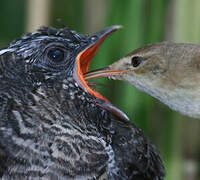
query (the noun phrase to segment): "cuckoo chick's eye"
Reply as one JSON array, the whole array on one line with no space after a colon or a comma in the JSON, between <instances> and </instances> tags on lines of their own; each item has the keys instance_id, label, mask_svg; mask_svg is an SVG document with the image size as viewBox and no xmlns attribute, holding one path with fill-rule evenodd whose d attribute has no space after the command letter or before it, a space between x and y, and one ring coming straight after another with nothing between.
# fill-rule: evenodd
<instances>
[{"instance_id":1,"label":"cuckoo chick's eye","mask_svg":"<svg viewBox=\"0 0 200 180\"><path fill-rule=\"evenodd\" d=\"M143 60L143 58L139 56L134 56L133 58L132 56L131 63L133 67L138 67L141 63Z\"/></svg>"},{"instance_id":2,"label":"cuckoo chick's eye","mask_svg":"<svg viewBox=\"0 0 200 180\"><path fill-rule=\"evenodd\" d=\"M55 49L50 49L47 55L49 59L55 63L59 63L63 61L64 61L65 55L65 53L62 49L58 48L53 48Z\"/></svg>"}]
</instances>

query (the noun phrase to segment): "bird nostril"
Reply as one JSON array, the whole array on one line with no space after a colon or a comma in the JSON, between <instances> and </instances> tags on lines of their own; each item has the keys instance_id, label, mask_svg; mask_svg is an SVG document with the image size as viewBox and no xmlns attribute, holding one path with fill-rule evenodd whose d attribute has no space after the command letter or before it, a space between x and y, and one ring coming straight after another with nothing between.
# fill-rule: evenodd
<instances>
[{"instance_id":1,"label":"bird nostril","mask_svg":"<svg viewBox=\"0 0 200 180\"><path fill-rule=\"evenodd\" d=\"M95 35L90 38L92 42L93 41L97 40L98 37Z\"/></svg>"}]
</instances>

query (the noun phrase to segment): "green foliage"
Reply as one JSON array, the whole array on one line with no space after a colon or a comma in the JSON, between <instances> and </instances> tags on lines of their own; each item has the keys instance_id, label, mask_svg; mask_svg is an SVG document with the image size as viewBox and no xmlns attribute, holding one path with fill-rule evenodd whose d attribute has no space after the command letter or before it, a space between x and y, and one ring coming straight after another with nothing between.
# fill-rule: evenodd
<instances>
[{"instance_id":1,"label":"green foliage","mask_svg":"<svg viewBox=\"0 0 200 180\"><path fill-rule=\"evenodd\" d=\"M0 3L0 45L1 47L4 45L17 38L19 38L24 31L25 15L26 0L1 0Z\"/></svg>"}]
</instances>

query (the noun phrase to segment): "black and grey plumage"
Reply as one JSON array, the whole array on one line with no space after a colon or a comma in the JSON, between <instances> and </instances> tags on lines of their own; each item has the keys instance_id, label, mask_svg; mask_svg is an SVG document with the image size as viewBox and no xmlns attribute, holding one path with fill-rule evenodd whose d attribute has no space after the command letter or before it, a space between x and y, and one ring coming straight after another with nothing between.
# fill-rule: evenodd
<instances>
[{"instance_id":1,"label":"black and grey plumage","mask_svg":"<svg viewBox=\"0 0 200 180\"><path fill-rule=\"evenodd\" d=\"M44 179L60 180L65 179L101 179L118 180L122 179L147 180L162 180L165 173L161 157L155 146L151 144L142 131L128 121L126 115L112 105L102 96L90 88L83 78L83 74L87 72L90 63L99 46L107 36L119 28L119 26L112 26L90 36L81 35L67 28L59 29L44 27L34 33L30 33L24 36L20 39L12 43L6 48L0 50L0 176L2 180L13 179L23 179L27 180Z\"/></svg>"}]
</instances>

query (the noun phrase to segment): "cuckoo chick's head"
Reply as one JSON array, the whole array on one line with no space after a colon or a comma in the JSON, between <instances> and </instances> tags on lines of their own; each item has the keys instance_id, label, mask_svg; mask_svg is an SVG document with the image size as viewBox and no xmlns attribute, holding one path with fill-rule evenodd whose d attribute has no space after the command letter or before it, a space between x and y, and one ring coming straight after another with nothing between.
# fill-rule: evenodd
<instances>
[{"instance_id":1,"label":"cuckoo chick's head","mask_svg":"<svg viewBox=\"0 0 200 180\"><path fill-rule=\"evenodd\" d=\"M106 38L113 32L120 28L120 26L111 26L100 31L92 35L83 35L76 32L67 28L58 29L46 27L41 28L36 32L27 34L20 39L14 42L6 49L0 50L0 55L4 53L13 51L26 65L27 72L24 76L29 76L34 79L37 79L39 85L49 79L54 80L61 77L63 78L67 77L72 76L81 88L100 99L107 101L103 96L89 87L83 76L88 70L90 64L99 47ZM40 77L40 79L37 78Z\"/></svg>"},{"instance_id":2,"label":"cuckoo chick's head","mask_svg":"<svg viewBox=\"0 0 200 180\"><path fill-rule=\"evenodd\" d=\"M47 85L58 82L60 79L64 80L70 77L86 92L96 97L100 105L106 109L115 113L128 119L126 115L118 109L110 104L108 100L103 96L99 93L92 89L84 78L84 74L87 73L91 62L98 49L104 40L113 32L119 29L122 26L111 26L91 35L83 35L76 32L67 28L58 29L50 27L45 27L41 28L36 32L27 34L20 39L12 43L5 49L0 50L0 56L12 52L16 58L18 62L14 63L13 67L9 68L15 71L18 69L18 72L13 74L19 75L20 73L23 80L23 76L31 82L31 87L33 83L36 87L38 86ZM21 78L18 78L18 81L21 81ZM14 76L14 82L16 79Z\"/></svg>"}]
</instances>

